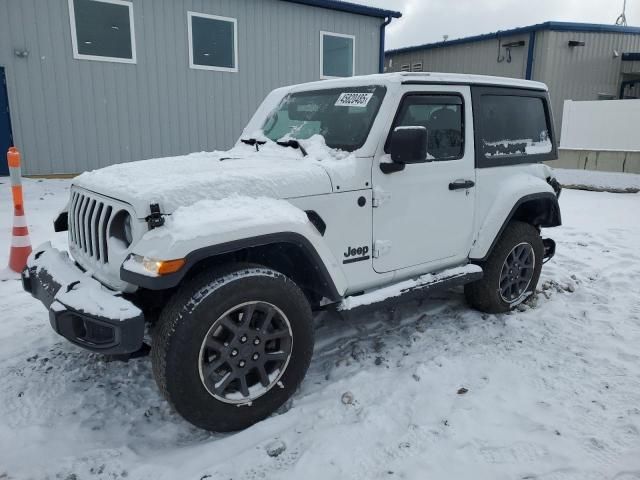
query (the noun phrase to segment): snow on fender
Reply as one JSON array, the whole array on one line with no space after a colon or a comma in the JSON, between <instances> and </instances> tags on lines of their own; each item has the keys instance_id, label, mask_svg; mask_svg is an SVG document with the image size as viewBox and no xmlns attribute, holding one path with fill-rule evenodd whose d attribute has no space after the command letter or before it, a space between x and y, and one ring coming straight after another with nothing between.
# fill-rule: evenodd
<instances>
[{"instance_id":1,"label":"snow on fender","mask_svg":"<svg viewBox=\"0 0 640 480\"><path fill-rule=\"evenodd\" d=\"M201 200L191 205L178 208L173 214L166 217L165 225L148 232L134 247L132 253L143 256L167 260L185 258L189 253L202 248L265 235L285 232L299 234L309 241L324 263L338 291L343 292L347 283L333 255L323 241L322 237L309 220L306 213L285 200L262 197L251 197L235 195L219 200Z\"/></svg>"}]
</instances>

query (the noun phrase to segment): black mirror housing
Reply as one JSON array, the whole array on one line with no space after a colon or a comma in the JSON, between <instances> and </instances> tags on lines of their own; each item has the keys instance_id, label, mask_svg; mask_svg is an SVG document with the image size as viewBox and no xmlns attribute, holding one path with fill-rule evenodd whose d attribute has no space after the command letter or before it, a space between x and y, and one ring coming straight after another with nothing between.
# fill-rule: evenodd
<instances>
[{"instance_id":1,"label":"black mirror housing","mask_svg":"<svg viewBox=\"0 0 640 480\"><path fill-rule=\"evenodd\" d=\"M427 162L427 144L428 136L427 129L422 126L411 126L409 127L397 127L392 133L390 145L390 153L393 162L404 164Z\"/></svg>"}]
</instances>

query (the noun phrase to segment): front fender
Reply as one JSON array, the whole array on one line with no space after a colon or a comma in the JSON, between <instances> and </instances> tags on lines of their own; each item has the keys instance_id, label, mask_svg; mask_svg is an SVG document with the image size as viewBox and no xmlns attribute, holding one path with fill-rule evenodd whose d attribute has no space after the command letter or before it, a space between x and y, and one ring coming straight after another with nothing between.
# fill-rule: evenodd
<instances>
[{"instance_id":1,"label":"front fender","mask_svg":"<svg viewBox=\"0 0 640 480\"><path fill-rule=\"evenodd\" d=\"M138 286L155 290L167 289L177 286L192 267L204 259L249 248L277 243L290 243L302 248L324 278L325 282L336 298L340 298L346 289L346 281L337 261L323 240L322 236L309 220L306 213L284 200L261 198L256 199L239 197L217 201L202 201L188 207L182 207L168 217L164 226L150 231L132 248L132 254L160 260L186 259L185 266L175 273L156 277L121 268L121 279Z\"/></svg>"},{"instance_id":2,"label":"front fender","mask_svg":"<svg viewBox=\"0 0 640 480\"><path fill-rule=\"evenodd\" d=\"M523 202L539 199L550 199L557 203L557 197L552 187L547 183L546 179L524 173L510 177L508 182L504 182L489 195L484 197L493 199L491 204L486 210L486 215L480 219L477 229L478 235L469 255L470 259L481 260L486 258L505 227L519 207Z\"/></svg>"}]
</instances>

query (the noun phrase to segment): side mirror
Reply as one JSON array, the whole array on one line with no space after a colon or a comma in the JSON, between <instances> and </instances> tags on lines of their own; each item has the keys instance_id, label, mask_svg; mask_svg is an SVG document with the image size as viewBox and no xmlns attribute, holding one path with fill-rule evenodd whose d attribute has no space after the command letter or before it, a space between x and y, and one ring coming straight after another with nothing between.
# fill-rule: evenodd
<instances>
[{"instance_id":1,"label":"side mirror","mask_svg":"<svg viewBox=\"0 0 640 480\"><path fill-rule=\"evenodd\" d=\"M427 161L427 144L428 136L427 129L422 126L409 126L405 127L396 127L391 135L390 150L391 157L394 163L404 164L419 163Z\"/></svg>"}]
</instances>

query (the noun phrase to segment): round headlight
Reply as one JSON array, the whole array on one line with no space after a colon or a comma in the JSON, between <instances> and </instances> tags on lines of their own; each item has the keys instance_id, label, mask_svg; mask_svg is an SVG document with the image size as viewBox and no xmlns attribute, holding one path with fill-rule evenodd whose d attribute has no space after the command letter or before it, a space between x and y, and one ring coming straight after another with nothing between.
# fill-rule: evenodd
<instances>
[{"instance_id":1,"label":"round headlight","mask_svg":"<svg viewBox=\"0 0 640 480\"><path fill-rule=\"evenodd\" d=\"M127 210L121 210L116 213L112 219L110 227L110 238L118 240L121 242L121 247L128 248L131 244L133 240L133 219Z\"/></svg>"}]
</instances>

